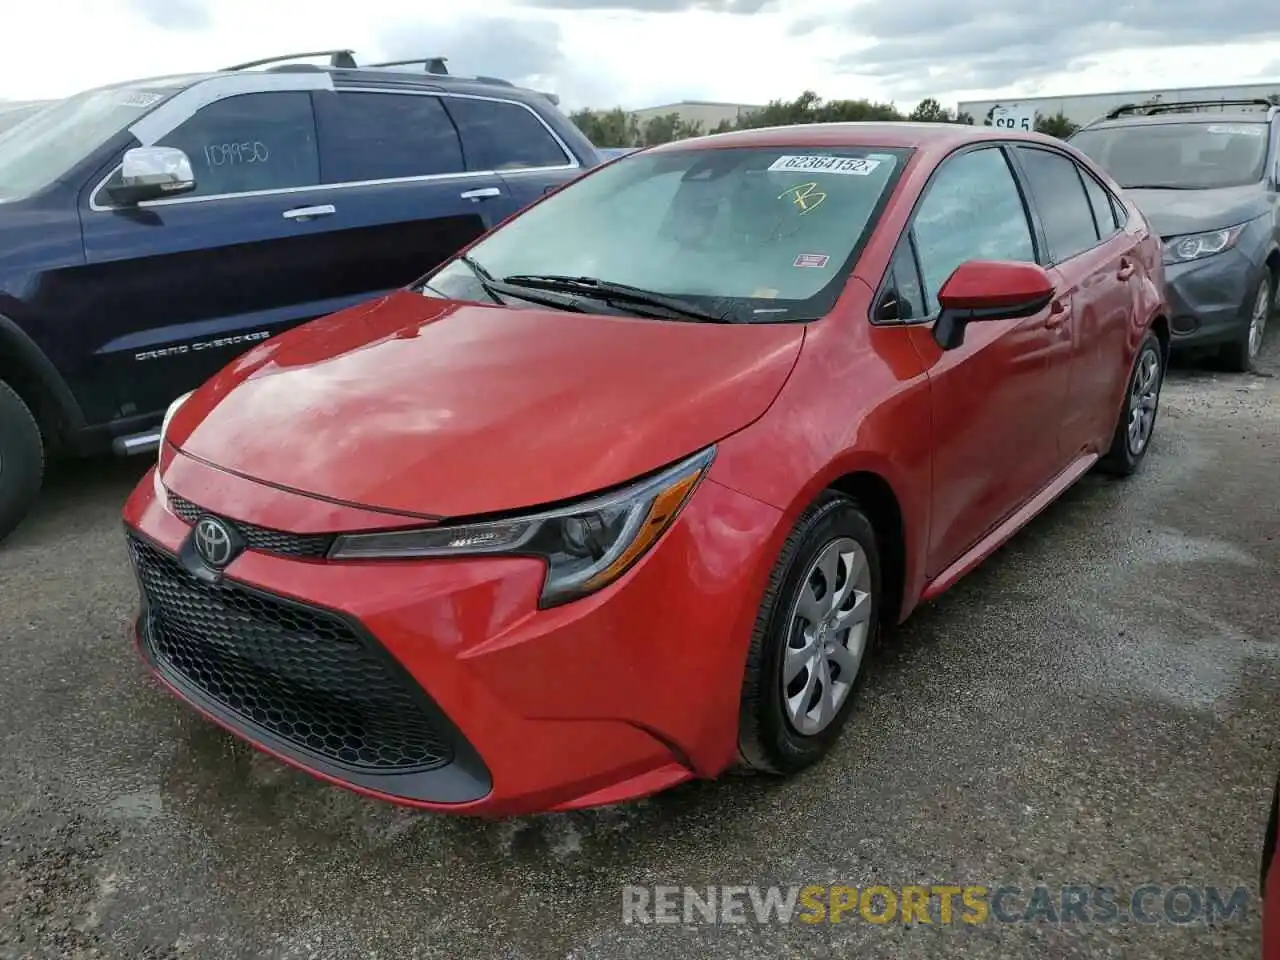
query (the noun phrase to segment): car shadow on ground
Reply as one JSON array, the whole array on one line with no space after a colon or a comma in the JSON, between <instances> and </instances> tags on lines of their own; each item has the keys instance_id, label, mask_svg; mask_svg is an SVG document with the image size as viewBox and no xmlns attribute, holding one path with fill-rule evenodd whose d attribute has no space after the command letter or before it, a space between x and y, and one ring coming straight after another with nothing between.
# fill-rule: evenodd
<instances>
[{"instance_id":1,"label":"car shadow on ground","mask_svg":"<svg viewBox=\"0 0 1280 960\"><path fill-rule=\"evenodd\" d=\"M149 457L116 458L105 457L86 459L56 459L47 464L44 484L39 498L31 513L5 542L0 549L15 550L56 543L66 535L103 525L105 508L110 508L112 521L118 519L126 498L154 461Z\"/></svg>"}]
</instances>

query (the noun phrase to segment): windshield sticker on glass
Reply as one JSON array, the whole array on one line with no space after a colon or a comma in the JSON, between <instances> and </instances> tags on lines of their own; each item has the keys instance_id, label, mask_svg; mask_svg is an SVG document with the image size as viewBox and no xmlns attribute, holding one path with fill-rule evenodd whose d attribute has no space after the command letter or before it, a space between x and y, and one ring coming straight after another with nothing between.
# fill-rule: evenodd
<instances>
[{"instance_id":1,"label":"windshield sticker on glass","mask_svg":"<svg viewBox=\"0 0 1280 960\"><path fill-rule=\"evenodd\" d=\"M816 254L801 254L793 261L793 266L799 268L823 268L827 266L829 259L828 255Z\"/></svg>"},{"instance_id":2,"label":"windshield sticker on glass","mask_svg":"<svg viewBox=\"0 0 1280 960\"><path fill-rule=\"evenodd\" d=\"M754 299L776 299L781 291L771 288L757 288L750 296Z\"/></svg>"},{"instance_id":3,"label":"windshield sticker on glass","mask_svg":"<svg viewBox=\"0 0 1280 960\"><path fill-rule=\"evenodd\" d=\"M1215 134L1236 135L1256 137L1263 137L1268 129L1267 124L1260 124L1233 125L1219 124L1209 125L1208 132Z\"/></svg>"},{"instance_id":4,"label":"windshield sticker on glass","mask_svg":"<svg viewBox=\"0 0 1280 960\"><path fill-rule=\"evenodd\" d=\"M827 195L818 189L818 184L814 182L808 182L793 186L785 190L778 196L778 200L790 199L801 215L809 213L825 200Z\"/></svg>"},{"instance_id":5,"label":"windshield sticker on glass","mask_svg":"<svg viewBox=\"0 0 1280 960\"><path fill-rule=\"evenodd\" d=\"M768 171L791 171L818 172L831 174L865 176L870 175L880 164L880 160L868 158L855 158L813 155L788 155L780 157L769 166Z\"/></svg>"},{"instance_id":6,"label":"windshield sticker on glass","mask_svg":"<svg viewBox=\"0 0 1280 960\"><path fill-rule=\"evenodd\" d=\"M118 95L116 102L122 106L141 108L150 107L164 98L164 94L151 93L143 91L125 91Z\"/></svg>"}]
</instances>

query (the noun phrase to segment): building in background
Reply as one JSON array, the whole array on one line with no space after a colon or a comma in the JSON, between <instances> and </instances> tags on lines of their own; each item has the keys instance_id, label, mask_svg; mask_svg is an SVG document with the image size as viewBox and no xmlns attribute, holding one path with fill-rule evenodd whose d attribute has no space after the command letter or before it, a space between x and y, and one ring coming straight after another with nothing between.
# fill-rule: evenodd
<instances>
[{"instance_id":1,"label":"building in background","mask_svg":"<svg viewBox=\"0 0 1280 960\"><path fill-rule=\"evenodd\" d=\"M1280 79L1274 82L1231 86L1194 87L1174 89L1125 91L1109 93L1050 97L1013 97L991 100L959 102L957 112L966 112L980 125L993 106L1032 108L1044 117L1051 117L1061 112L1073 123L1082 124L1094 119L1117 107L1132 103L1141 103L1158 97L1161 101L1265 98L1275 95L1280 97Z\"/></svg>"},{"instance_id":2,"label":"building in background","mask_svg":"<svg viewBox=\"0 0 1280 960\"><path fill-rule=\"evenodd\" d=\"M761 109L761 105L751 105L688 100L674 103L644 108L630 113L642 127L650 119L675 114L686 124L700 123L704 131L709 131L723 122L735 123L743 114Z\"/></svg>"}]
</instances>

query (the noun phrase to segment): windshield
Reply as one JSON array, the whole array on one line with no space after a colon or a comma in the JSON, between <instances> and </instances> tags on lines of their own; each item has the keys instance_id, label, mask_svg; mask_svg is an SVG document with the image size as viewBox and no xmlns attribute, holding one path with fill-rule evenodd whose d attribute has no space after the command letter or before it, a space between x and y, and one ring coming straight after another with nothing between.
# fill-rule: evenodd
<instances>
[{"instance_id":1,"label":"windshield","mask_svg":"<svg viewBox=\"0 0 1280 960\"><path fill-rule=\"evenodd\" d=\"M116 87L88 91L57 102L37 111L0 133L0 202L26 198L46 188L143 115L176 92L178 88L145 89L134 87Z\"/></svg>"},{"instance_id":2,"label":"windshield","mask_svg":"<svg viewBox=\"0 0 1280 960\"><path fill-rule=\"evenodd\" d=\"M43 102L38 103L27 103L16 105L0 103L0 134L27 119L32 115L48 105Z\"/></svg>"},{"instance_id":3,"label":"windshield","mask_svg":"<svg viewBox=\"0 0 1280 960\"><path fill-rule=\"evenodd\" d=\"M1267 149L1269 125L1264 122L1180 122L1141 124L1084 130L1073 136L1069 142L1099 164L1123 187L1158 187L1205 189L1245 185L1259 182L1263 177Z\"/></svg>"},{"instance_id":4,"label":"windshield","mask_svg":"<svg viewBox=\"0 0 1280 960\"><path fill-rule=\"evenodd\" d=\"M752 321L813 319L824 315L835 301L910 151L873 147L810 148L780 147L685 150L635 154L581 178L504 226L469 250L468 259L485 275L498 280L533 276L588 277L670 296L728 318ZM455 259L426 279L425 294L492 303L470 265Z\"/></svg>"}]
</instances>

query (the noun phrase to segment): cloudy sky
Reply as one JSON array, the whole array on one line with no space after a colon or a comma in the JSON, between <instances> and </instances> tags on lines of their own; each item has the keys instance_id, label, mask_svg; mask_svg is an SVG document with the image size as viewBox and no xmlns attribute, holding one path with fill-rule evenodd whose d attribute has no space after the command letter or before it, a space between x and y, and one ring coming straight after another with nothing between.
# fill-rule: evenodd
<instances>
[{"instance_id":1,"label":"cloudy sky","mask_svg":"<svg viewBox=\"0 0 1280 960\"><path fill-rule=\"evenodd\" d=\"M928 95L951 107L960 99L1280 81L1280 19L1264 0L1071 0L702 0L295 0L41 0L13 5L5 14L5 57L0 63L0 99L59 97L99 83L214 68L257 57L306 49L351 47L362 60L447 54L453 72L494 74L561 94L566 107L623 105L633 108L691 98L757 104L814 89L823 97L891 99L906 108Z\"/></svg>"}]
</instances>

